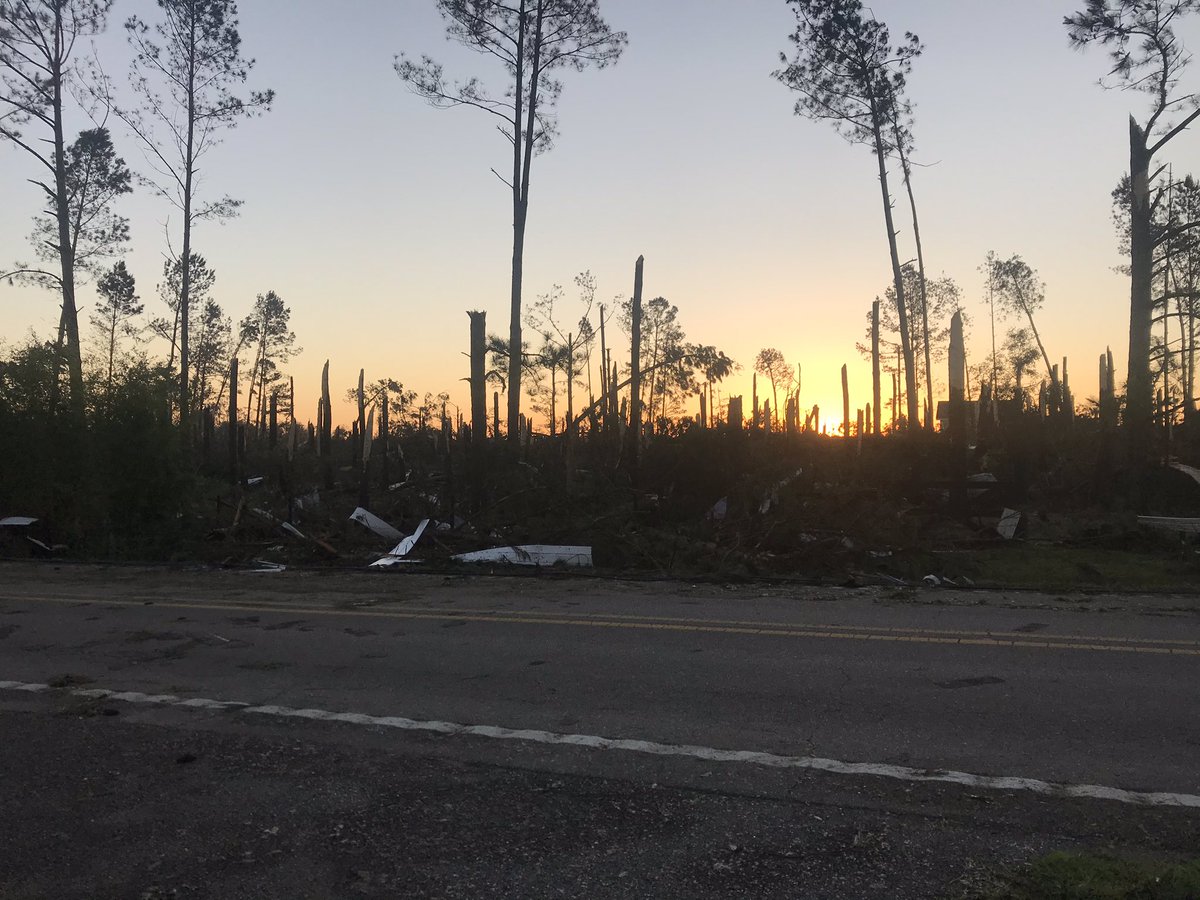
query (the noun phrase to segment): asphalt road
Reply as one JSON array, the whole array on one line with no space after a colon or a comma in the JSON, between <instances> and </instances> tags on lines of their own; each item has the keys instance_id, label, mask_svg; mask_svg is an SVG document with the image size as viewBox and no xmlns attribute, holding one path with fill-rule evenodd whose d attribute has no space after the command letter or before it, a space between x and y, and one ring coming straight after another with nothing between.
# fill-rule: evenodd
<instances>
[{"instance_id":1,"label":"asphalt road","mask_svg":"<svg viewBox=\"0 0 1200 900\"><path fill-rule=\"evenodd\" d=\"M315 896L964 896L1000 869L1056 847L1188 853L1200 829L1200 602L1190 597L1074 597L472 577L301 573L259 574L12 565L0 568L0 847L0 897Z\"/></svg>"}]
</instances>

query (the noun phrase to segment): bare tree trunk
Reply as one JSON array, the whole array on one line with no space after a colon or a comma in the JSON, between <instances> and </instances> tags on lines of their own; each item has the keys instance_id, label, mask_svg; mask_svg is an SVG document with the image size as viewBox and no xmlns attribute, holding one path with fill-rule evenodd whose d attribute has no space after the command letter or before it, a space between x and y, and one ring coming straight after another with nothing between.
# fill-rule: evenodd
<instances>
[{"instance_id":1,"label":"bare tree trunk","mask_svg":"<svg viewBox=\"0 0 1200 900\"><path fill-rule=\"evenodd\" d=\"M528 207L530 175L536 132L544 16L542 2L538 1L528 82L530 86L527 105L524 94L527 37L526 30L527 0L519 0L518 7L519 24L514 75L514 95L513 142L514 160L512 185L514 205L510 324L508 418L509 442L518 442L520 435L520 394L523 360L521 314L524 246Z\"/></svg>"},{"instance_id":2,"label":"bare tree trunk","mask_svg":"<svg viewBox=\"0 0 1200 900\"><path fill-rule=\"evenodd\" d=\"M514 242L512 268L509 350L508 419L508 441L515 443L519 441L520 397L523 361L521 321L521 305L523 254L525 225L525 204L518 200L514 204Z\"/></svg>"},{"instance_id":3,"label":"bare tree trunk","mask_svg":"<svg viewBox=\"0 0 1200 900\"><path fill-rule=\"evenodd\" d=\"M195 107L197 35L196 9L192 7L189 16L189 32L187 83L187 115L183 196L183 230L181 287L179 308L180 330L180 394L179 405L181 432L186 436L186 426L189 416L188 384L189 380L189 311L191 276L190 271L193 179L194 167L196 111Z\"/></svg>"},{"instance_id":4,"label":"bare tree trunk","mask_svg":"<svg viewBox=\"0 0 1200 900\"><path fill-rule=\"evenodd\" d=\"M1186 332L1188 336L1187 357L1187 368L1185 386L1185 416L1190 419L1195 414L1195 353L1196 347L1195 322L1191 312L1191 307L1195 299L1189 299L1189 313L1186 325Z\"/></svg>"},{"instance_id":5,"label":"bare tree trunk","mask_svg":"<svg viewBox=\"0 0 1200 900\"><path fill-rule=\"evenodd\" d=\"M610 418L613 422L618 419L619 397L619 390L617 386L618 374L617 365L613 362L610 367L609 391L610 411Z\"/></svg>"},{"instance_id":6,"label":"bare tree trunk","mask_svg":"<svg viewBox=\"0 0 1200 900\"><path fill-rule=\"evenodd\" d=\"M844 438L849 439L851 435L850 412L849 388L848 383L848 370L847 365L843 365L841 371L841 377L843 401L843 424Z\"/></svg>"},{"instance_id":7,"label":"bare tree trunk","mask_svg":"<svg viewBox=\"0 0 1200 900\"><path fill-rule=\"evenodd\" d=\"M549 431L552 438L556 433L556 423L557 412L556 408L557 390L557 367L552 358L549 367L551 385L550 404L549 427Z\"/></svg>"},{"instance_id":8,"label":"bare tree trunk","mask_svg":"<svg viewBox=\"0 0 1200 900\"><path fill-rule=\"evenodd\" d=\"M117 310L114 304L110 321L106 386L111 400L113 380L115 349L115 334L118 325L117 316Z\"/></svg>"},{"instance_id":9,"label":"bare tree trunk","mask_svg":"<svg viewBox=\"0 0 1200 900\"><path fill-rule=\"evenodd\" d=\"M1130 243L1131 281L1129 351L1125 420L1130 461L1134 466L1143 464L1148 460L1153 426L1153 388L1150 371L1151 324L1153 313L1153 252L1152 213L1149 179L1150 152L1147 147L1147 137L1132 115L1130 121L1130 170L1131 174Z\"/></svg>"},{"instance_id":10,"label":"bare tree trunk","mask_svg":"<svg viewBox=\"0 0 1200 900\"><path fill-rule=\"evenodd\" d=\"M382 393L380 414L379 433L378 438L380 442L381 460L380 484L383 490L387 490L390 483L389 459L390 451L390 425L389 421L390 405L390 400L386 384Z\"/></svg>"},{"instance_id":11,"label":"bare tree trunk","mask_svg":"<svg viewBox=\"0 0 1200 900\"><path fill-rule=\"evenodd\" d=\"M640 359L642 296L644 257L639 256L635 265L635 283L631 307L632 317L631 360L631 377L630 382L631 390L629 427L630 461L632 466L636 468L641 442L641 403L640 394L641 380Z\"/></svg>"},{"instance_id":12,"label":"bare tree trunk","mask_svg":"<svg viewBox=\"0 0 1200 900\"><path fill-rule=\"evenodd\" d=\"M238 425L239 421L237 408L238 380L238 361L236 355L231 359L229 376L230 394L228 413L229 443L229 463L232 483L237 484L240 480L238 461Z\"/></svg>"},{"instance_id":13,"label":"bare tree trunk","mask_svg":"<svg viewBox=\"0 0 1200 900\"><path fill-rule=\"evenodd\" d=\"M872 305L872 386L873 408L873 431L877 436L881 431L882 418L881 399L881 372L880 349L880 302L877 298Z\"/></svg>"},{"instance_id":14,"label":"bare tree trunk","mask_svg":"<svg viewBox=\"0 0 1200 900\"><path fill-rule=\"evenodd\" d=\"M956 311L952 319L949 353L949 402L951 442L954 449L952 470L953 476L951 495L951 507L962 514L966 508L966 469L967 433L965 392L966 376L966 360L962 316L961 311Z\"/></svg>"},{"instance_id":15,"label":"bare tree trunk","mask_svg":"<svg viewBox=\"0 0 1200 900\"><path fill-rule=\"evenodd\" d=\"M926 430L933 430L933 403L931 353L928 319L927 283L917 210L911 180L911 168L900 132L898 122L893 118L893 134L895 138L897 151L902 169L903 179L911 210L918 264L922 336L924 351L927 408L925 426Z\"/></svg>"},{"instance_id":16,"label":"bare tree trunk","mask_svg":"<svg viewBox=\"0 0 1200 900\"><path fill-rule=\"evenodd\" d=\"M324 485L327 490L333 488L331 402L329 386L329 360L324 363L322 374L322 394L319 408L322 467Z\"/></svg>"},{"instance_id":17,"label":"bare tree trunk","mask_svg":"<svg viewBox=\"0 0 1200 900\"><path fill-rule=\"evenodd\" d=\"M85 407L84 389L74 272L75 260L70 235L70 218L66 177L66 161L62 93L64 73L61 66L65 51L64 42L63 4L57 3L53 5L55 19L53 61L50 77L53 85L53 121L55 196L55 209L58 229L59 253L63 303L62 310L62 324L66 339L70 394L70 407L74 416L81 418Z\"/></svg>"},{"instance_id":18,"label":"bare tree trunk","mask_svg":"<svg viewBox=\"0 0 1200 900\"><path fill-rule=\"evenodd\" d=\"M573 382L575 375L573 366L574 360L574 352L573 335L569 333L567 340L567 355L566 370L567 382L566 386L567 396L567 413L565 421L566 438L569 447L574 435L573 402Z\"/></svg>"},{"instance_id":19,"label":"bare tree trunk","mask_svg":"<svg viewBox=\"0 0 1200 900\"><path fill-rule=\"evenodd\" d=\"M251 376L248 395L246 413L246 424L248 429L251 423L251 417L259 378L259 374L263 365L263 357L264 351L261 341L259 347L256 351L254 363L250 372Z\"/></svg>"},{"instance_id":20,"label":"bare tree trunk","mask_svg":"<svg viewBox=\"0 0 1200 900\"><path fill-rule=\"evenodd\" d=\"M470 378L472 443L479 446L487 440L486 378L486 311L468 311L470 322Z\"/></svg>"},{"instance_id":21,"label":"bare tree trunk","mask_svg":"<svg viewBox=\"0 0 1200 900\"><path fill-rule=\"evenodd\" d=\"M610 424L610 418L609 414L610 406L608 398L610 387L608 367L608 355L606 343L605 320L605 306L600 303L600 344L601 392L604 400L602 404L603 416L603 426L607 430Z\"/></svg>"},{"instance_id":22,"label":"bare tree trunk","mask_svg":"<svg viewBox=\"0 0 1200 900\"><path fill-rule=\"evenodd\" d=\"M874 101L871 110L875 150L877 158L885 221L892 267L901 345L905 363L905 382L909 428L915 427L919 417L919 406L916 380L914 376L914 358L910 337L903 279L894 226L886 162L887 154L882 132L882 115Z\"/></svg>"}]
</instances>

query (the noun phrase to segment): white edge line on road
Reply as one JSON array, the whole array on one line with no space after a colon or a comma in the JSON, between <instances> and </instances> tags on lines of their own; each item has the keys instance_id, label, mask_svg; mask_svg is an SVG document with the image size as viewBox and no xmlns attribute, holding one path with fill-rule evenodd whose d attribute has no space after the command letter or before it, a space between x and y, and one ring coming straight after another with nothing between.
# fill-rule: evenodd
<instances>
[{"instance_id":1,"label":"white edge line on road","mask_svg":"<svg viewBox=\"0 0 1200 900\"><path fill-rule=\"evenodd\" d=\"M1005 776L988 776L948 770L929 770L888 764L848 762L819 757L789 756L759 751L727 750L700 746L666 744L657 742L484 725L467 725L441 721L426 721L397 716L376 716L365 714L215 700L199 698L185 699L174 695L78 688L64 690L73 696L133 703L215 710L228 710L253 714L458 735L667 756L686 757L715 762L744 763L776 768L806 769L844 775L871 776L914 782L942 782L980 789L1029 792L1048 796L1108 800L1129 804L1200 808L1200 795L1168 792L1139 792L1099 785L1054 783L1032 778ZM0 680L0 690L40 693L56 690L52 685Z\"/></svg>"}]
</instances>

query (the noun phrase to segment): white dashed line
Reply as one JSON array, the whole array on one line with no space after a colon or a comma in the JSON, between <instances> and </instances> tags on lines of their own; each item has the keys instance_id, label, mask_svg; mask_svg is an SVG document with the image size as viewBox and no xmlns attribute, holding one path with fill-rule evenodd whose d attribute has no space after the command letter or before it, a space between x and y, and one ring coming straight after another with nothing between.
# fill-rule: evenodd
<instances>
[{"instance_id":1,"label":"white dashed line","mask_svg":"<svg viewBox=\"0 0 1200 900\"><path fill-rule=\"evenodd\" d=\"M692 758L711 762L744 763L775 768L805 769L844 775L879 777L912 782L942 782L978 789L1027 792L1055 797L1109 800L1127 804L1200 808L1200 795L1169 792L1140 792L1099 785L1054 783L1038 779L1007 776L988 776L948 770L931 770L886 764L851 762L808 756L790 756L758 751L721 749L701 746L665 744L657 742L486 725L469 725L433 720L418 720L397 716L375 716L366 714L196 698L185 699L174 695L100 689L68 689L64 692L77 697L143 704L213 710L378 727L603 750ZM57 690L49 685L0 680L0 690L40 693Z\"/></svg>"}]
</instances>

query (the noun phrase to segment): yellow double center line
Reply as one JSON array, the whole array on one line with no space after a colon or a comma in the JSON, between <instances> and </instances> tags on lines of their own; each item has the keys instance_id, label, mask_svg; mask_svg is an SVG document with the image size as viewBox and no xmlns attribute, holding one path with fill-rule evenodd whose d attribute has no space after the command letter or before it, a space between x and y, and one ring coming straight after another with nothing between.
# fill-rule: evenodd
<instances>
[{"instance_id":1,"label":"yellow double center line","mask_svg":"<svg viewBox=\"0 0 1200 900\"><path fill-rule=\"evenodd\" d=\"M822 625L740 620L665 617L634 614L563 613L528 610L442 609L423 607L384 609L357 606L343 607L322 607L288 604L255 604L155 598L121 600L55 596L4 596L0 602L19 603L89 604L120 607L153 607L171 609L197 609L228 612L350 617L404 620L452 621L506 624L564 626L683 633L697 633L898 643L1152 654L1166 656L1200 657L1200 641L1077 635L1047 635L1041 638L1002 632L847 625Z\"/></svg>"}]
</instances>

